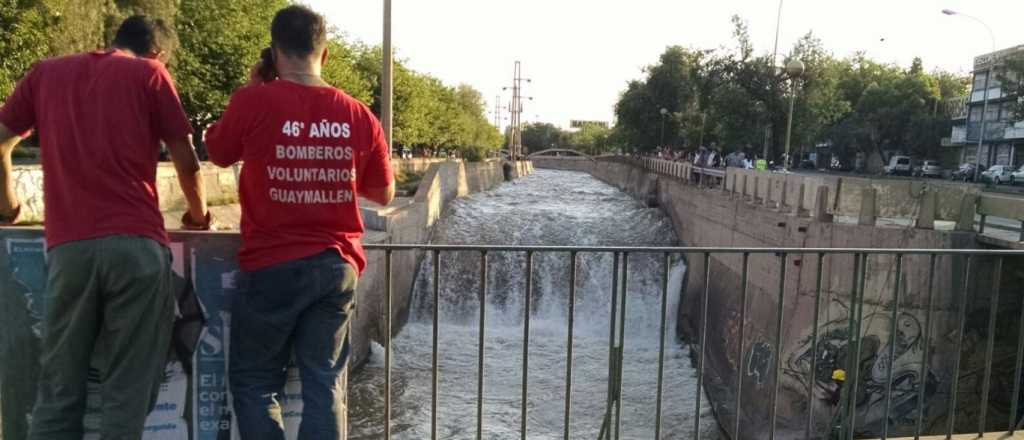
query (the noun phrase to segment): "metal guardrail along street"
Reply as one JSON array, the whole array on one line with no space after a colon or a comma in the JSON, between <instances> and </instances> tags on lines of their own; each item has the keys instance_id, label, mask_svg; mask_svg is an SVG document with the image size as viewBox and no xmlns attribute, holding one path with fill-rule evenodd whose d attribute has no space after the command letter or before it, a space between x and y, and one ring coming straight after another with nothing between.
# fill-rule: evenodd
<instances>
[{"instance_id":1,"label":"metal guardrail along street","mask_svg":"<svg viewBox=\"0 0 1024 440\"><path fill-rule=\"evenodd\" d=\"M480 259L480 290L476 439L484 439L484 337L489 253L506 252L526 254L525 276L522 375L521 439L528 439L529 346L534 257L546 253L562 253L571 257L568 305L575 304L577 260L582 252L614 255L612 284L607 287L610 300L608 387L601 439L618 439L623 416L617 396L621 389L622 358L626 317L630 255L661 254L667 261L671 256L684 255L690 262L703 261L703 273L690 278L705 281L699 308L699 329L691 356L695 357L698 385L694 401L694 429L690 438L700 439L702 383L706 367L710 286L713 275L711 260L713 256L742 256L742 281L740 293L739 358L743 360L747 328L748 278L751 257L776 259L779 277L775 299L779 307L774 319L777 330L772 336L780 354L784 345L782 328L788 318L783 313L787 298L794 298L794 286L787 286L786 268L797 258L817 263L814 298L814 325L811 344L814 350L806 399L809 408L803 430L806 438L839 438L852 440L858 426L858 390L868 378L860 377L859 361L863 347L864 298L869 260L882 257L894 258L895 283L891 290L892 318L888 340L889 360L895 357L898 318L901 313L901 282L906 258L928 259L924 334L920 377L927 377L932 355L928 349L938 338L932 334L936 304L934 284L937 258L962 258L965 263L958 305L953 363L944 435L952 435L957 424L957 398L968 306L968 290L976 277L971 264L974 259L994 259L996 277L990 294L991 304L999 304L1000 277L1005 259L1024 256L1024 250L975 250L768 248L668 247L473 246L469 245L366 245L370 252L384 252L385 270L384 332L384 386L383 439L391 439L391 406L392 260L394 252L428 252L433 262L433 353L432 360L431 439L438 439L438 349L439 343L438 302L441 279L439 267L445 253L476 252ZM815 432L815 388L818 357L819 323L823 295L822 269L828 263L831 272L852 274L852 287L849 292L850 303L848 345L857 355L847 357L848 378L841 384L841 397L828 433ZM655 438L661 438L663 385L669 297L668 264L660 286L660 335L657 387L657 412L654 419ZM1014 383L1006 428L1012 434L1019 429L1020 400L1024 362L1024 325L1019 325L1012 378L1000 377L998 383ZM566 357L564 439L572 438L572 372L574 308L568 307ZM983 436L993 377L994 338L990 337L985 348L982 395L977 433ZM769 370L775 379L771 389L767 437L774 439L777 433L782 355L775 355ZM894 363L889 361L885 383L883 439L889 436L889 416L893 408ZM745 407L742 376L737 374L735 414L741 414ZM924 403L918 403L914 416L914 436L923 435ZM991 307L987 323L990 336L994 333L997 307ZM734 426L722 427L735 433L752 427L741 426L737 416ZM918 402L925 402L925 386L918 388ZM852 258L853 267L843 266L839 257Z\"/></svg>"}]
</instances>

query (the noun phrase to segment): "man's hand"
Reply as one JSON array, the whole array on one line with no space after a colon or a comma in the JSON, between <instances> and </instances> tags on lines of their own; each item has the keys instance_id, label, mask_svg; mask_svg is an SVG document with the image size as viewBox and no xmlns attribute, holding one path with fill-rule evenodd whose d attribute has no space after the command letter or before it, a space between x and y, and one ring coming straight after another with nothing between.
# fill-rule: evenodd
<instances>
[{"instance_id":1,"label":"man's hand","mask_svg":"<svg viewBox=\"0 0 1024 440\"><path fill-rule=\"evenodd\" d=\"M200 220L197 220L193 218L189 211L185 211L181 220L183 230L198 231L207 231L211 229L212 217L208 210L205 217Z\"/></svg>"},{"instance_id":2,"label":"man's hand","mask_svg":"<svg viewBox=\"0 0 1024 440\"><path fill-rule=\"evenodd\" d=\"M18 219L21 210L21 206L15 193L13 183L13 174L12 155L14 147L23 139L17 134L8 129L4 124L0 123L0 225L7 225L15 223Z\"/></svg>"},{"instance_id":3,"label":"man's hand","mask_svg":"<svg viewBox=\"0 0 1024 440\"><path fill-rule=\"evenodd\" d=\"M190 138L186 136L181 138L164 140L171 158L175 166L179 182L183 191L188 207L187 212L188 217L192 219L209 219L209 214L207 208L204 183L200 165ZM202 224L205 222L194 221L193 224Z\"/></svg>"},{"instance_id":4,"label":"man's hand","mask_svg":"<svg viewBox=\"0 0 1024 440\"><path fill-rule=\"evenodd\" d=\"M21 205L17 205L13 210L9 209L6 209L0 212L0 226L11 226L15 224L20 220L21 214Z\"/></svg>"}]
</instances>

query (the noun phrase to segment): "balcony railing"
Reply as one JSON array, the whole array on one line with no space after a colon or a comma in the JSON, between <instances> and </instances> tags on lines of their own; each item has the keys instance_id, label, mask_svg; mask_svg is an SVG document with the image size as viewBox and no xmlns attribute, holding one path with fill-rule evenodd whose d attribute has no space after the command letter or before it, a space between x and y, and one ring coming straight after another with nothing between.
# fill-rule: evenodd
<instances>
[{"instance_id":1,"label":"balcony railing","mask_svg":"<svg viewBox=\"0 0 1024 440\"><path fill-rule=\"evenodd\" d=\"M622 420L632 414L622 412L618 397L622 387L623 351L631 256L654 253L668 260L679 254L700 271L688 278L701 288L692 315L697 331L689 343L696 368L697 390L693 398L693 430L687 438L700 439L702 394L708 370L709 350L737 366L727 387L734 387L734 403L715 402L716 413L730 415L722 425L735 439L788 437L849 439L872 434L886 439L891 434L953 434L958 431L984 433L987 428L1006 429L1011 435L1020 429L1021 378L1024 373L1024 325L1017 325L1012 359L995 357L998 312L1006 311L1000 298L1004 267L1024 255L1024 251L966 250L672 247L550 247L445 245L368 245L369 251L385 253L384 323L384 409L380 420L383 439L391 439L392 298L391 275L395 252L428 252L432 259L433 331L430 439L438 439L438 348L442 341L438 329L441 254L476 253L479 259L479 309L475 438L484 439L484 342L489 254L514 253L525 255L525 291L515 293L524 299L520 396L521 400L519 438L528 439L531 303L535 257L541 254L561 254L569 257L564 419L564 439L574 438L572 415L574 309L579 258L581 253L612 254L612 278L606 289L611 298L608 349L608 388L600 439L618 439ZM826 267L830 278L852 273L846 286L848 316L844 330L828 332L829 344L843 344L846 363L823 365L829 347L819 346L826 336L819 318L827 304L823 292L836 288L823 275ZM792 319L787 311L811 306L810 352L806 354L807 371L794 371L781 360L792 344L784 339L788 328L792 334ZM662 438L664 420L662 408L669 294L667 263L660 286L660 320L654 438ZM961 359L965 350L967 316L978 317L978 301L989 302L984 315L987 339L970 343L984 351L984 362L971 364L981 370L968 373ZM778 415L783 371L806 383L806 408L803 420ZM846 371L838 389L840 398L828 421L815 420L824 411L816 392L823 381L818 370L829 367ZM757 387L769 384L762 399L746 400L743 391L752 379L738 370L755 356L747 353L753 329L771 342L758 342L761 352ZM787 275L790 266L814 266L813 304L795 300L802 294ZM965 374L981 375L980 395L965 416L959 409L966 399L958 398ZM945 395L929 387L930 368L941 362L950 373ZM775 292L754 289L750 263L757 258L757 274L772 273ZM885 360L864 371L862 350L882 342ZM714 278L740 277L739 292L711 292ZM877 425L869 428L858 424L867 414L863 400L869 384ZM926 290L909 292L903 283L911 273L926 274ZM908 337L922 349L914 371L906 371ZM991 400L993 384L1013 384L1009 402ZM937 299L937 279L950 275L950 268L960 268L952 285ZM937 307L946 302L956 304L952 321L936 317ZM926 403L942 400L947 412L944 418L926 410ZM738 272L715 273L725 259L738 259ZM914 385L894 376L899 355L903 371L917 377ZM725 322L710 320L711 316L738 316L738 328L724 328ZM992 405L1008 409L1008 417L1000 422L990 420ZM747 315L753 299L762 311L775 309L773 317ZM904 316L924 315L924 325L914 332ZM1018 290L1004 302L1019 304L1018 323L1024 323ZM883 331L869 322L885 315L889 325ZM892 283L876 284L879 270ZM708 314L713 300L715 307L730 309ZM901 423L892 415L899 404ZM891 301L891 310L881 311L885 301ZM984 289L976 286L984 279L990 282ZM786 390L791 403L795 391ZM809 311L794 311L805 318ZM828 292L833 301L837 292Z\"/></svg>"}]
</instances>

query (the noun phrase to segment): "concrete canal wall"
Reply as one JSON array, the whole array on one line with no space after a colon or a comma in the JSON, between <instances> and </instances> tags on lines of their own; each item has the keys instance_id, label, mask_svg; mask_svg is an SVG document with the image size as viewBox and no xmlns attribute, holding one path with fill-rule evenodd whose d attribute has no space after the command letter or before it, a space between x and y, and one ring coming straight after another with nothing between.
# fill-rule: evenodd
<instances>
[{"instance_id":1,"label":"concrete canal wall","mask_svg":"<svg viewBox=\"0 0 1024 440\"><path fill-rule=\"evenodd\" d=\"M821 300L816 302L818 255L788 255L785 265L781 339L777 339L781 265L779 255L752 255L749 260L746 309L741 308L742 255L712 255L708 269L702 255L688 255L688 274L680 304L678 334L696 349L702 324L701 303L706 288L708 299L705 387L724 432L734 434L737 392L741 385L740 439L768 437L772 391L779 376L778 425L780 438L802 438L813 401L814 437L824 437L837 412L831 397L839 387L831 378L833 368L843 368L854 354L847 346L850 333L850 300L855 284L853 255L826 256L821 262ZM924 391L924 430L932 433L945 432L957 342L960 300L969 295L956 410L958 432L968 432L978 427L993 280L993 259L975 257L969 281L964 279L965 257L937 257L933 281L929 283L929 256L905 256L898 280L894 255L869 256L864 283L857 416L857 433L879 436L887 419L890 435L911 435L918 412L918 392ZM629 162L609 160L533 158L536 167L586 172L652 205L658 205L670 216L681 243L690 246L942 249L977 248L975 233L900 227L832 223L827 215L793 214L793 207L771 208L760 198L695 185L687 181L651 172ZM989 431L1006 430L1020 317L1021 260L1005 260L997 316L993 380L1004 384L990 387ZM885 393L889 365L893 365L892 400L887 417ZM929 286L934 290L934 314L928 323ZM932 354L921 375L925 348ZM900 299L898 311L893 305L897 282ZM817 350L811 345L816 323L818 335ZM704 282L710 269L710 285ZM739 332L745 322L743 339Z\"/></svg>"},{"instance_id":2,"label":"concrete canal wall","mask_svg":"<svg viewBox=\"0 0 1024 440\"><path fill-rule=\"evenodd\" d=\"M225 376L230 328L229 303L235 291L236 255L240 243L238 233L208 232L171 232L176 289L184 318L176 328L172 358L167 367L167 379L156 409L147 422L147 440L161 438L228 438L231 419L227 398ZM37 227L0 228L0 402L0 422L4 440L22 440L27 433L27 415L34 402L42 318L45 308L46 265L42 229ZM362 212L368 228L364 243L427 243L433 226L453 200L471 193L493 189L504 181L501 161L466 163L458 161L396 161L395 167L424 173L415 197L399 199L384 208L362 200ZM385 274L384 252L370 250L368 266L359 283L352 332L352 366L360 366L370 353L370 341L383 341ZM413 252L394 252L392 264L393 331L396 335L408 314L415 276L423 255ZM297 375L291 374L286 389L284 407L287 423L294 427L302 412ZM516 177L532 173L532 163L519 161L514 168ZM224 194L233 183L233 172L223 182ZM87 428L95 429L96 417L87 417ZM100 404L96 398L90 398L91 412ZM160 194L164 202L173 198L173 192ZM207 187L221 181L207 177ZM219 179L224 171L209 169Z\"/></svg>"}]
</instances>

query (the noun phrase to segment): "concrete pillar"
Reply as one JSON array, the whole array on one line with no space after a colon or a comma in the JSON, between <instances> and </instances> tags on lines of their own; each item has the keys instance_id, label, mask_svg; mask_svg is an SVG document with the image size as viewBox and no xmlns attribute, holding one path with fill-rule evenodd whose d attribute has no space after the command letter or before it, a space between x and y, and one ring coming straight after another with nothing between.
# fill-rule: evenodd
<instances>
[{"instance_id":1,"label":"concrete pillar","mask_svg":"<svg viewBox=\"0 0 1024 440\"><path fill-rule=\"evenodd\" d=\"M817 186L814 206L812 216L816 221L830 223L833 221L833 215L827 212L828 205L829 191L827 186Z\"/></svg>"},{"instance_id":2,"label":"concrete pillar","mask_svg":"<svg viewBox=\"0 0 1024 440\"><path fill-rule=\"evenodd\" d=\"M778 197L776 206L776 210L780 212L784 210L785 206L786 198L787 193L788 179L783 179L782 183Z\"/></svg>"},{"instance_id":3,"label":"concrete pillar","mask_svg":"<svg viewBox=\"0 0 1024 440\"><path fill-rule=\"evenodd\" d=\"M935 224L937 204L937 196L934 190L926 190L923 194L922 199L920 202L918 218L915 223L915 228L932 230L935 228Z\"/></svg>"},{"instance_id":4,"label":"concrete pillar","mask_svg":"<svg viewBox=\"0 0 1024 440\"><path fill-rule=\"evenodd\" d=\"M961 202L959 216L955 229L958 231L964 231L973 232L974 228L975 216L977 208L977 194L964 194Z\"/></svg>"},{"instance_id":5,"label":"concrete pillar","mask_svg":"<svg viewBox=\"0 0 1024 440\"><path fill-rule=\"evenodd\" d=\"M766 190L765 195L762 201L765 208L770 208L770 205L773 199L773 183L770 174L765 174L766 186Z\"/></svg>"},{"instance_id":6,"label":"concrete pillar","mask_svg":"<svg viewBox=\"0 0 1024 440\"><path fill-rule=\"evenodd\" d=\"M752 194L750 200L751 204L757 204L759 193L758 195L760 184L761 178L758 174L754 174L753 179L753 185Z\"/></svg>"},{"instance_id":7,"label":"concrete pillar","mask_svg":"<svg viewBox=\"0 0 1024 440\"><path fill-rule=\"evenodd\" d=\"M801 183L798 189L797 198L792 208L791 212L793 216L801 216L803 209L803 202L805 195L805 189L806 185L803 183Z\"/></svg>"},{"instance_id":8,"label":"concrete pillar","mask_svg":"<svg viewBox=\"0 0 1024 440\"><path fill-rule=\"evenodd\" d=\"M861 200L860 210L858 218L858 224L861 225L874 226L876 223L876 212L875 207L876 203L876 189L869 187L863 189Z\"/></svg>"}]
</instances>

